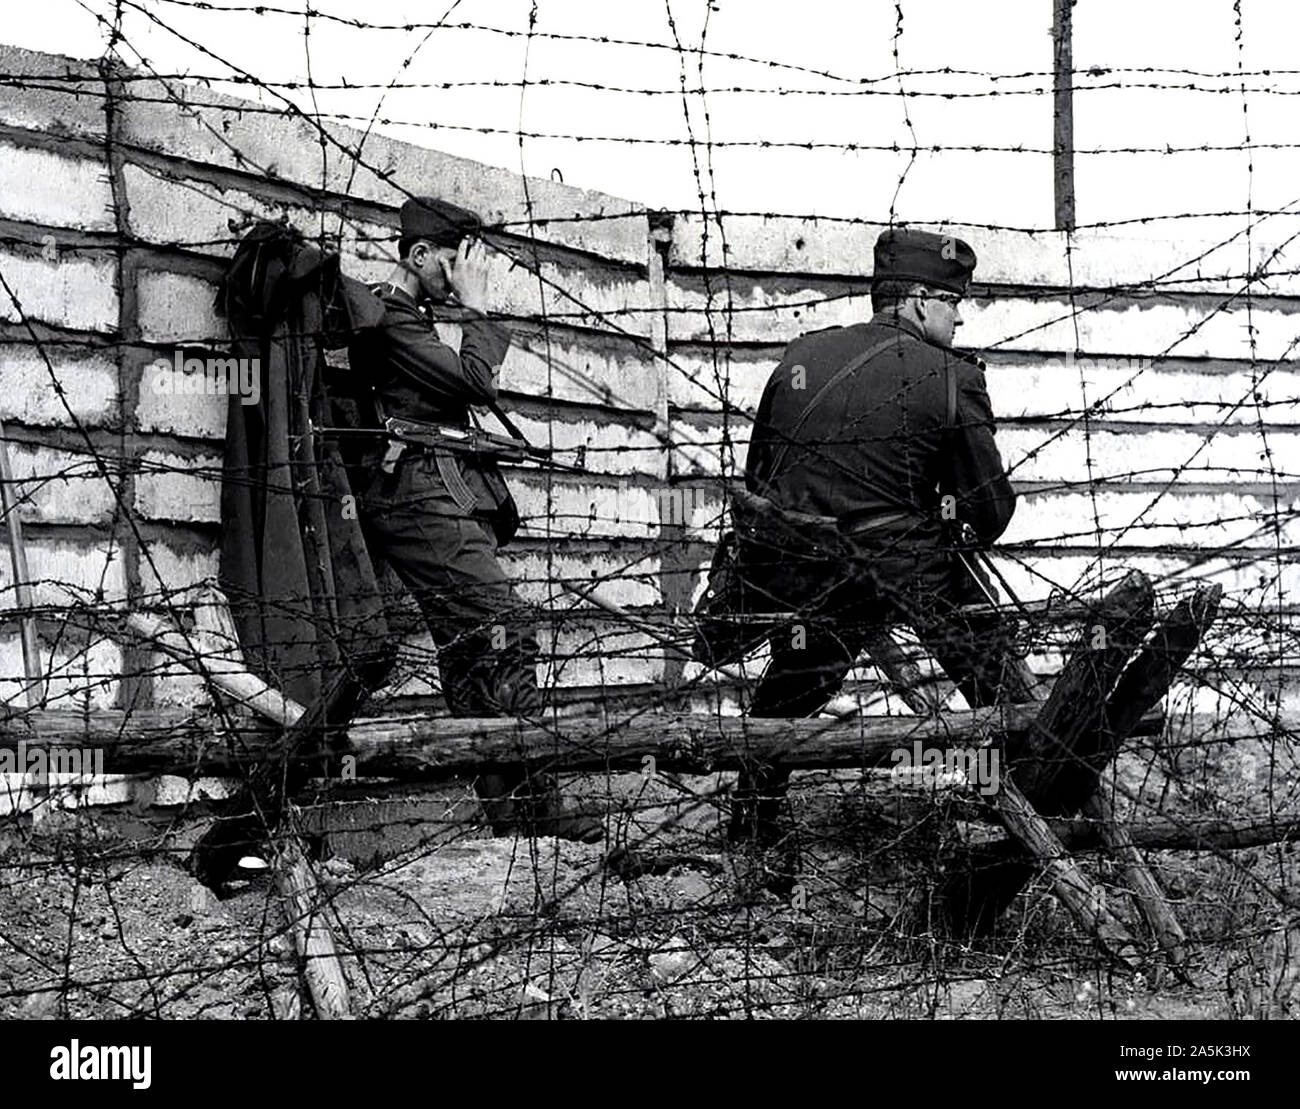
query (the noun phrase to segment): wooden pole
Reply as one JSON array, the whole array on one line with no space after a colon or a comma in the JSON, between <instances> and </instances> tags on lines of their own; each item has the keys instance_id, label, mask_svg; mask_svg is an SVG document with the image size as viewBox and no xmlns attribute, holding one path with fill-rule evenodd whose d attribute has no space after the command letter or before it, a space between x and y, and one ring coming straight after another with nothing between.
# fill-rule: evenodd
<instances>
[{"instance_id":1,"label":"wooden pole","mask_svg":"<svg viewBox=\"0 0 1300 1109\"><path fill-rule=\"evenodd\" d=\"M1154 591L1145 575L1133 570L1105 597L1095 622L1086 626L1044 703L1037 724L1030 732L1007 744L1005 768L1036 809L1045 816L1070 815L1078 811L1096 789L1097 760L1109 761L1109 736L1106 730L1106 700L1121 671L1137 650L1154 621Z\"/></svg>"},{"instance_id":2,"label":"wooden pole","mask_svg":"<svg viewBox=\"0 0 1300 1109\"><path fill-rule=\"evenodd\" d=\"M1053 92L1054 124L1053 161L1055 226L1058 231L1073 231L1075 227L1074 148L1073 123L1072 9L1074 0L1053 0L1053 25L1052 32L1054 63Z\"/></svg>"},{"instance_id":3,"label":"wooden pole","mask_svg":"<svg viewBox=\"0 0 1300 1109\"><path fill-rule=\"evenodd\" d=\"M215 687L273 723L288 727L303 717L304 707L280 693L245 668L231 616L223 593L211 586L202 597L202 608L209 610L196 622L200 625L188 638L163 618L134 613L126 619L127 628L159 650L209 679ZM347 985L330 927L323 915L324 900L291 813L287 813L272 841L274 882L280 894L316 1013L320 1019L344 1019L350 1016Z\"/></svg>"},{"instance_id":4,"label":"wooden pole","mask_svg":"<svg viewBox=\"0 0 1300 1109\"><path fill-rule=\"evenodd\" d=\"M1100 948L1130 970L1137 966L1138 950L1126 928L1105 906L1104 891L1086 878L1047 823L1009 779L1004 778L998 792L990 800L1009 833L1037 859L1051 879L1054 892L1083 929L1094 938ZM873 660L916 712L937 711L937 706L920 691L921 675L914 662L907 658L886 629L872 638L868 648ZM1033 688L1028 668L1020 664L1008 678Z\"/></svg>"},{"instance_id":5,"label":"wooden pole","mask_svg":"<svg viewBox=\"0 0 1300 1109\"><path fill-rule=\"evenodd\" d=\"M1107 908L1103 889L1088 881L1071 858L1060 840L1010 779L1003 778L1000 790L994 797L994 804L1008 831L1042 864L1051 880L1054 892L1085 932L1093 936L1099 947L1130 971L1137 968L1141 953L1123 923Z\"/></svg>"},{"instance_id":6,"label":"wooden pole","mask_svg":"<svg viewBox=\"0 0 1300 1109\"><path fill-rule=\"evenodd\" d=\"M347 1019L351 1017L348 986L329 924L324 915L327 899L322 898L313 870L304 852L295 820L286 814L285 824L273 842L275 884L284 902L285 913L291 927L310 995L318 1017L323 1020Z\"/></svg>"},{"instance_id":7,"label":"wooden pole","mask_svg":"<svg viewBox=\"0 0 1300 1109\"><path fill-rule=\"evenodd\" d=\"M970 748L1031 728L1038 704L948 712L938 719L909 716L854 716L842 719L772 719L665 712L574 716L543 724L509 718L450 718L422 715L354 721L349 727L347 754L355 758L357 775L429 781L476 775L486 766L525 762L539 770L574 773L641 770L646 756L654 757L658 767L688 774L740 769L756 761L776 760L795 769L890 766L894 752L921 744L923 750ZM89 717L69 710L34 713L38 736L0 724L0 751L64 745L103 748L106 773L237 775L281 753L280 729L252 725L232 732L221 720L177 711L99 710ZM1165 721L1154 713L1142 721L1142 732L1158 735ZM315 752L298 756L303 761L319 759Z\"/></svg>"},{"instance_id":8,"label":"wooden pole","mask_svg":"<svg viewBox=\"0 0 1300 1109\"><path fill-rule=\"evenodd\" d=\"M29 708L37 709L43 701L43 675L26 551L17 499L14 495L14 483L9 452L9 443L3 423L0 423L0 508L4 514L17 603L20 610L20 634L26 680L25 697Z\"/></svg>"},{"instance_id":9,"label":"wooden pole","mask_svg":"<svg viewBox=\"0 0 1300 1109\"><path fill-rule=\"evenodd\" d=\"M1108 799L1099 793L1094 795L1084 807L1084 816L1096 822L1099 834L1108 851L1120 864L1128 887L1157 940L1175 968L1182 968L1186 961L1186 937L1161 888L1135 845L1127 827L1119 823Z\"/></svg>"},{"instance_id":10,"label":"wooden pole","mask_svg":"<svg viewBox=\"0 0 1300 1109\"><path fill-rule=\"evenodd\" d=\"M215 687L255 713L272 722L285 725L293 724L303 715L304 707L281 693L248 671L241 659L232 658L229 644L218 641L208 632L199 630L186 636L162 617L139 613L127 615L125 623L126 630L210 681Z\"/></svg>"}]
</instances>

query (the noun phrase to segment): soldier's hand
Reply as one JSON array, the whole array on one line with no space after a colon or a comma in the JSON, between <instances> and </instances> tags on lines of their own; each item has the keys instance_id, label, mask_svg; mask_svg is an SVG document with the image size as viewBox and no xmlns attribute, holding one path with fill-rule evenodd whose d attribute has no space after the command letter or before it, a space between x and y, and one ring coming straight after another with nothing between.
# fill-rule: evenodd
<instances>
[{"instance_id":1,"label":"soldier's hand","mask_svg":"<svg viewBox=\"0 0 1300 1109\"><path fill-rule=\"evenodd\" d=\"M476 240L472 243L467 239L462 239L455 258L450 264L445 258L440 259L448 284L461 305L480 311L485 311L487 306L488 282L487 249L483 242Z\"/></svg>"}]
</instances>

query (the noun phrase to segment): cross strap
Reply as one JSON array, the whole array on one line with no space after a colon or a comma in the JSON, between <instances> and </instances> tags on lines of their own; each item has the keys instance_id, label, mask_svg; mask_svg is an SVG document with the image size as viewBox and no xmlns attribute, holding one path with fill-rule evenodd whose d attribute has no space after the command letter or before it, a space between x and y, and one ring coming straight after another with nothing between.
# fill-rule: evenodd
<instances>
[{"instance_id":1,"label":"cross strap","mask_svg":"<svg viewBox=\"0 0 1300 1109\"><path fill-rule=\"evenodd\" d=\"M827 397L831 389L888 347L898 342L897 336L891 336L873 346L847 363L820 387L809 400L791 429L785 436L785 441L773 459L766 481L770 483L779 475L780 466L793 443L794 438L818 404Z\"/></svg>"}]
</instances>

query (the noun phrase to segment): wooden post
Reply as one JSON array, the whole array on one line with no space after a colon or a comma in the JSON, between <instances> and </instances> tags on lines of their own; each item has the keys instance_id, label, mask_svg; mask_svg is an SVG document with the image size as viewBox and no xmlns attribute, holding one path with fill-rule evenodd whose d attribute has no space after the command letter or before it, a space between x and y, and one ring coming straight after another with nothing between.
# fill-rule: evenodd
<instances>
[{"instance_id":1,"label":"wooden post","mask_svg":"<svg viewBox=\"0 0 1300 1109\"><path fill-rule=\"evenodd\" d=\"M1054 892L1083 929L1094 938L1101 950L1115 958L1129 970L1137 966L1138 950L1126 928L1105 906L1104 892L1088 880L1070 857L1060 840L1010 779L1003 778L999 792L991 800L1006 829L1042 866L1051 879ZM937 711L933 698L928 698L919 688L921 677L917 667L902 651L887 630L883 629L867 644L872 660L895 686L906 702L917 712ZM1010 678L1032 687L1032 676L1021 664Z\"/></svg>"},{"instance_id":2,"label":"wooden post","mask_svg":"<svg viewBox=\"0 0 1300 1109\"><path fill-rule=\"evenodd\" d=\"M1079 810L1096 788L1096 775L1114 751L1107 732L1106 700L1121 671L1136 651L1154 622L1154 593L1146 576L1133 570L1101 601L1095 618L1085 624L1083 631L1054 685L1031 732L1007 742L1005 772L1016 776L1017 784L1037 810L1045 816L1069 815Z\"/></svg>"},{"instance_id":3,"label":"wooden post","mask_svg":"<svg viewBox=\"0 0 1300 1109\"><path fill-rule=\"evenodd\" d=\"M164 618L141 613L132 613L125 619L126 630L210 681L214 687L269 721L286 725L296 722L304 714L304 707L281 693L247 670L242 661L232 658L228 644L216 642L209 632L197 631L187 636Z\"/></svg>"},{"instance_id":4,"label":"wooden post","mask_svg":"<svg viewBox=\"0 0 1300 1109\"><path fill-rule=\"evenodd\" d=\"M1084 816L1096 822L1099 833L1107 849L1120 864L1127 884L1158 942L1175 968L1182 968L1186 962L1185 935L1156 880L1134 843L1128 829L1119 823L1109 800L1099 793L1094 795L1084 807Z\"/></svg>"},{"instance_id":5,"label":"wooden post","mask_svg":"<svg viewBox=\"0 0 1300 1109\"><path fill-rule=\"evenodd\" d=\"M275 885L284 902L284 908L303 967L303 974L319 1020L351 1018L348 984L341 965L332 932L324 915L327 899L322 899L312 868L303 850L295 818L286 813L284 825L273 843Z\"/></svg>"},{"instance_id":6,"label":"wooden post","mask_svg":"<svg viewBox=\"0 0 1300 1109\"><path fill-rule=\"evenodd\" d=\"M1105 720L1112 752L1128 733L1132 723L1164 696L1175 675L1198 645L1203 634L1215 618L1222 594L1221 585L1199 586L1190 597L1180 601L1158 627L1121 676L1106 705ZM1158 882L1134 844L1128 830L1118 823L1109 800L1099 791L1085 804L1084 815L1095 820L1102 840L1124 870L1125 879L1143 915L1175 969L1185 978L1185 935Z\"/></svg>"},{"instance_id":7,"label":"wooden post","mask_svg":"<svg viewBox=\"0 0 1300 1109\"><path fill-rule=\"evenodd\" d=\"M907 706L920 717L937 716L943 707L943 699L938 689L933 686L927 687L918 667L893 638L888 628L881 628L870 631L864 647L870 659L890 683Z\"/></svg>"},{"instance_id":8,"label":"wooden post","mask_svg":"<svg viewBox=\"0 0 1300 1109\"><path fill-rule=\"evenodd\" d=\"M1140 952L1125 926L1107 908L1103 889L1088 881L1066 851L1060 840L1010 779L1004 778L994 804L1006 828L1045 869L1052 882L1053 890L1084 931L1093 936L1099 947L1129 970L1137 969Z\"/></svg>"},{"instance_id":9,"label":"wooden post","mask_svg":"<svg viewBox=\"0 0 1300 1109\"><path fill-rule=\"evenodd\" d=\"M1073 231L1075 227L1075 199L1073 158L1074 148L1073 125L1072 9L1074 0L1053 0L1053 25L1052 32L1054 61L1053 94L1054 126L1053 159L1055 226L1058 231Z\"/></svg>"},{"instance_id":10,"label":"wooden post","mask_svg":"<svg viewBox=\"0 0 1300 1109\"><path fill-rule=\"evenodd\" d=\"M304 708L246 670L236 639L233 645L227 635L235 626L219 590L209 589L203 598L208 607L216 607L200 621L208 626L187 637L164 619L132 613L125 624L130 631L211 681L214 686L272 722L288 728L304 716ZM323 900L311 866L304 851L292 812L287 812L272 842L275 884L280 893L316 1012L320 1019L342 1019L350 1016L347 985L330 928L322 913Z\"/></svg>"},{"instance_id":11,"label":"wooden post","mask_svg":"<svg viewBox=\"0 0 1300 1109\"><path fill-rule=\"evenodd\" d=\"M29 708L36 709L42 702L43 677L25 546L17 500L14 495L14 484L5 426L0 422L0 507L4 513L16 598L20 612L20 633L26 680L25 697Z\"/></svg>"}]
</instances>

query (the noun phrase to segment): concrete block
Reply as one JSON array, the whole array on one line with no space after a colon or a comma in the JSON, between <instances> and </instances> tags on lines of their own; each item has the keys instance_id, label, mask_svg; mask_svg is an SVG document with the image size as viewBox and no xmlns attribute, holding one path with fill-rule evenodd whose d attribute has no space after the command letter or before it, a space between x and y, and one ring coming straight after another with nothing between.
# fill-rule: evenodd
<instances>
[{"instance_id":1,"label":"concrete block","mask_svg":"<svg viewBox=\"0 0 1300 1109\"><path fill-rule=\"evenodd\" d=\"M39 148L0 143L0 216L19 221L91 231L110 231L116 228L116 218L106 164L98 159L72 157ZM57 236L48 246L57 250Z\"/></svg>"},{"instance_id":2,"label":"concrete block","mask_svg":"<svg viewBox=\"0 0 1300 1109\"><path fill-rule=\"evenodd\" d=\"M165 154L397 206L410 195L422 195L436 186L439 196L479 211L488 223L518 225L518 233L640 265L646 258L646 224L640 205L541 179L528 179L528 191L517 174L373 134L366 135L347 127L326 123L327 153L324 168L319 130L303 118L268 113L253 103L180 82L134 82L137 99L123 104L122 123L125 141ZM148 99L172 100L176 108L162 108ZM571 221L575 215L610 218Z\"/></svg>"},{"instance_id":3,"label":"concrete block","mask_svg":"<svg viewBox=\"0 0 1300 1109\"><path fill-rule=\"evenodd\" d=\"M656 404L658 364L649 352L633 345L633 341L583 335L574 339L554 332L548 337L515 329L515 337L502 369L501 388L531 396L582 403L607 405L624 411L653 412Z\"/></svg>"},{"instance_id":4,"label":"concrete block","mask_svg":"<svg viewBox=\"0 0 1300 1109\"><path fill-rule=\"evenodd\" d=\"M545 639L541 680L544 687L573 688L592 687L598 689L610 686L657 683L663 679L663 649L649 637L604 623L587 626L564 626L553 643L549 637Z\"/></svg>"},{"instance_id":5,"label":"concrete block","mask_svg":"<svg viewBox=\"0 0 1300 1109\"><path fill-rule=\"evenodd\" d=\"M510 482L523 522L522 534L542 538L561 536L573 538L620 537L646 539L657 537L659 524L654 490L623 480L616 483L563 478L554 480L548 493L544 479L538 476L515 473Z\"/></svg>"},{"instance_id":6,"label":"concrete block","mask_svg":"<svg viewBox=\"0 0 1300 1109\"><path fill-rule=\"evenodd\" d=\"M98 639L87 645L75 645L65 640L51 650L50 645L42 641L42 670L46 680L47 708L78 711L89 705L90 709L111 707L117 695L122 668L122 652L112 640ZM0 636L0 703L25 706L22 692L25 682L20 638L16 633Z\"/></svg>"},{"instance_id":7,"label":"concrete block","mask_svg":"<svg viewBox=\"0 0 1300 1109\"><path fill-rule=\"evenodd\" d=\"M563 583L581 589L594 588L601 598L626 608L656 605L662 602L660 587L661 562L656 554L644 552L594 553L562 554L530 551L512 554L509 549L501 553L502 566L525 600L531 604L552 606L561 611L583 607L583 603L563 589Z\"/></svg>"},{"instance_id":8,"label":"concrete block","mask_svg":"<svg viewBox=\"0 0 1300 1109\"><path fill-rule=\"evenodd\" d=\"M1275 541L1273 508L1263 497L1237 493L1202 493L1150 491L1131 492L1105 491L1092 496L1082 493L1033 493L1022 496L1017 512L1001 541L1005 544L1026 543L1049 544L1056 547L1083 546L1127 546L1214 549L1232 544L1271 545L1276 541L1288 546L1300 539L1300 524L1295 521L1300 498L1289 492L1277 507L1280 529Z\"/></svg>"},{"instance_id":9,"label":"concrete block","mask_svg":"<svg viewBox=\"0 0 1300 1109\"><path fill-rule=\"evenodd\" d=\"M86 455L48 447L11 443L11 461L22 519L36 523L72 523L83 524L99 522L111 516L115 503L111 488L99 474L94 458ZM115 481L120 467L117 459L110 458L105 460Z\"/></svg>"},{"instance_id":10,"label":"concrete block","mask_svg":"<svg viewBox=\"0 0 1300 1109\"><path fill-rule=\"evenodd\" d=\"M1069 237L1054 231L1030 232L943 224L924 229L965 239L976 250L978 282L1037 287L1084 287L1102 289L1148 285L1179 291L1236 291L1241 284L1240 274L1268 265L1267 291L1294 295L1296 290L1285 255L1285 236L1265 233L1251 244L1252 260L1242 237L1227 241L1181 237L1157 238L1140 229L1083 229ZM669 265L739 271L869 278L872 272L874 243L886 225L806 218L727 215L722 218L683 213L675 219Z\"/></svg>"},{"instance_id":11,"label":"concrete block","mask_svg":"<svg viewBox=\"0 0 1300 1109\"><path fill-rule=\"evenodd\" d=\"M1300 479L1300 435L1276 431L1264 438L1248 428L1233 432L1164 430L1134 431L1111 431L1094 424L1088 436L1080 429L1005 427L996 435L1007 469L1015 481L1069 482L1078 480L1217 483L1268 482L1276 471L1283 482ZM1272 463L1263 448L1267 443Z\"/></svg>"},{"instance_id":12,"label":"concrete block","mask_svg":"<svg viewBox=\"0 0 1300 1109\"><path fill-rule=\"evenodd\" d=\"M223 346L230 341L225 321L218 317L215 310L216 285L193 275L161 271L142 270L137 277L138 319L142 337L149 342Z\"/></svg>"},{"instance_id":13,"label":"concrete block","mask_svg":"<svg viewBox=\"0 0 1300 1109\"><path fill-rule=\"evenodd\" d=\"M744 474L749 440L752 424L746 419L734 418L728 424L725 439L719 416L677 415L671 422L671 434L673 445L673 476L696 476L719 477L725 474L736 478Z\"/></svg>"},{"instance_id":14,"label":"concrete block","mask_svg":"<svg viewBox=\"0 0 1300 1109\"><path fill-rule=\"evenodd\" d=\"M126 595L124 563L121 546L97 545L93 537L87 534L81 542L26 536L29 577L36 605L54 608L93 603L98 599L111 602L122 600ZM0 605L12 608L17 602L13 589L13 574L8 558L0 560Z\"/></svg>"},{"instance_id":15,"label":"concrete block","mask_svg":"<svg viewBox=\"0 0 1300 1109\"><path fill-rule=\"evenodd\" d=\"M1244 305L1226 308L1203 301L1141 304L1070 302L1065 299L988 298L970 297L962 305L963 324L956 337L961 345L983 351L1037 351L1057 353L1079 349L1101 356L1219 358L1274 360L1291 357L1296 317L1273 302L1255 304L1248 324ZM853 285L793 278L748 276L732 281L729 295L710 304L699 282L671 281L668 286L670 340L706 342L726 324L731 341L785 344L803 332L864 322L873 315L866 290L851 292Z\"/></svg>"},{"instance_id":16,"label":"concrete block","mask_svg":"<svg viewBox=\"0 0 1300 1109\"><path fill-rule=\"evenodd\" d=\"M724 403L749 413L756 411L764 386L779 360L779 352L753 352L722 347L715 350L676 349L671 352L667 376L669 401L678 407L721 412Z\"/></svg>"},{"instance_id":17,"label":"concrete block","mask_svg":"<svg viewBox=\"0 0 1300 1109\"><path fill-rule=\"evenodd\" d=\"M168 373L170 392L158 391L152 386L153 370L147 364L143 370L136 414L137 424L140 430L208 440L223 440L227 425L230 399L227 395L186 392L178 391L174 372Z\"/></svg>"},{"instance_id":18,"label":"concrete block","mask_svg":"<svg viewBox=\"0 0 1300 1109\"><path fill-rule=\"evenodd\" d=\"M7 45L0 47L0 67L6 74L21 76L23 81L9 85L0 101L0 124L55 135L98 137L103 135L106 122L103 85L94 62L38 52Z\"/></svg>"},{"instance_id":19,"label":"concrete block","mask_svg":"<svg viewBox=\"0 0 1300 1109\"><path fill-rule=\"evenodd\" d=\"M653 434L629 423L612 423L602 419L579 418L571 422L560 418L541 420L517 414L511 417L531 443L538 446L549 446L555 450L557 460L574 465L578 448L585 448L585 467L591 474L610 475L641 474L653 477L661 473L665 463L664 450Z\"/></svg>"},{"instance_id":20,"label":"concrete block","mask_svg":"<svg viewBox=\"0 0 1300 1109\"><path fill-rule=\"evenodd\" d=\"M264 199L235 188L227 188L189 176L183 181L173 180L148 167L127 163L122 170L129 206L129 228L142 241L160 245L173 245L209 255L226 258L232 257L238 237L229 230L228 220L242 218L277 219L288 211L302 219L306 210ZM177 166L177 175L184 172Z\"/></svg>"},{"instance_id":21,"label":"concrete block","mask_svg":"<svg viewBox=\"0 0 1300 1109\"><path fill-rule=\"evenodd\" d=\"M94 427L115 421L119 396L117 363L110 355L96 353L81 355L52 346L44 348L50 362L35 347L17 343L0 344L0 419L29 426L69 426L73 423L68 407L82 424ZM63 388L62 400L53 386L56 380Z\"/></svg>"},{"instance_id":22,"label":"concrete block","mask_svg":"<svg viewBox=\"0 0 1300 1109\"><path fill-rule=\"evenodd\" d=\"M203 547L197 538L182 547L179 536L175 545L159 542L148 543L147 550L142 550L139 561L142 594L145 603L155 603L164 598L169 598L182 603L187 592L204 583L215 579L219 572L219 552L214 539L210 546Z\"/></svg>"},{"instance_id":23,"label":"concrete block","mask_svg":"<svg viewBox=\"0 0 1300 1109\"><path fill-rule=\"evenodd\" d=\"M1254 424L1292 425L1300 421L1300 373L1282 364L1260 365L1255 372L1198 370L1195 364L1156 363L1140 358L1050 358L1031 363L999 361L996 353L990 357L986 376L991 402L998 417L1034 417L1071 418L1102 402L1101 415L1124 421L1167 424Z\"/></svg>"},{"instance_id":24,"label":"concrete block","mask_svg":"<svg viewBox=\"0 0 1300 1109\"><path fill-rule=\"evenodd\" d=\"M142 471L135 480L135 509L145 519L168 520L190 523L215 523L220 521L221 457L213 455L185 456L151 449L142 455Z\"/></svg>"},{"instance_id":25,"label":"concrete block","mask_svg":"<svg viewBox=\"0 0 1300 1109\"><path fill-rule=\"evenodd\" d=\"M8 293L0 291L0 320L19 323L26 318L78 330L114 332L118 325L118 297L115 282L116 266L111 258L60 252L56 259L0 249L0 268L18 300L16 305Z\"/></svg>"}]
</instances>

